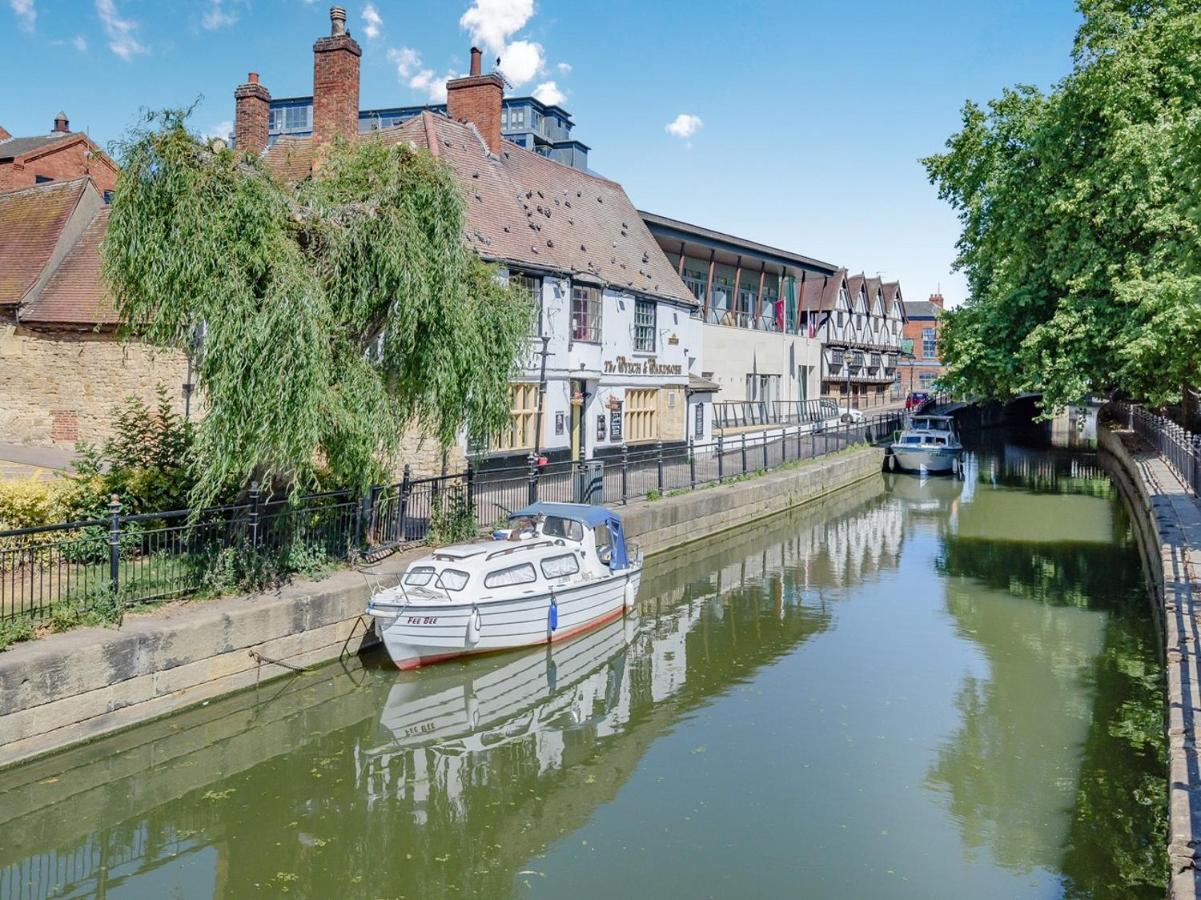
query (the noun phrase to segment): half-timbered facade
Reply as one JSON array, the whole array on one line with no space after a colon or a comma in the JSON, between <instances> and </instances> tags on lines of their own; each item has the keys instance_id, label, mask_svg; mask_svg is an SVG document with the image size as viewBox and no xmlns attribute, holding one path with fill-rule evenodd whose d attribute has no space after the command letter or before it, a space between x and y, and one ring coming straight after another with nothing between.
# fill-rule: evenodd
<instances>
[{"instance_id":1,"label":"half-timbered facade","mask_svg":"<svg viewBox=\"0 0 1201 900\"><path fill-rule=\"evenodd\" d=\"M905 315L899 283L884 284L880 279L860 275L848 276L843 269L830 276L807 279L802 287L801 315L803 324L822 344L821 369L822 396L837 399L841 403L859 408L879 406L889 402L899 390L897 375L902 346Z\"/></svg>"}]
</instances>

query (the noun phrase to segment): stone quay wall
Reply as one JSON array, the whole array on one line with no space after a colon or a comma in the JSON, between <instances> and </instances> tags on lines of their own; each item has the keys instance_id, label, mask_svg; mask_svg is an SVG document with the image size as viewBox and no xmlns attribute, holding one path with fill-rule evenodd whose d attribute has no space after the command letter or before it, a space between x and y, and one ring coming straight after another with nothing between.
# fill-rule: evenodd
<instances>
[{"instance_id":1,"label":"stone quay wall","mask_svg":"<svg viewBox=\"0 0 1201 900\"><path fill-rule=\"evenodd\" d=\"M359 653L379 642L370 620L361 614L375 586L394 584L405 567L425 550L395 555L366 570L342 570L319 582L296 582L269 593L224 598L200 603L176 603L146 614L127 617L121 629L87 628L17 645L0 655L0 767L10 766L290 674L297 669ZM883 449L866 448L756 478L620 508L629 538L649 554L663 552L813 500L878 474L882 470Z\"/></svg>"},{"instance_id":2,"label":"stone quay wall","mask_svg":"<svg viewBox=\"0 0 1201 900\"><path fill-rule=\"evenodd\" d=\"M1197 843L1201 833L1201 757L1198 752L1197 733L1201 711L1201 663L1197 660L1201 638L1201 500L1191 495L1162 457L1141 443L1131 432L1104 425L1099 430L1100 457L1130 507L1149 578L1155 613L1162 623L1166 673L1169 798L1169 830L1170 896L1181 900L1198 897L1201 875L1197 867Z\"/></svg>"}]
</instances>

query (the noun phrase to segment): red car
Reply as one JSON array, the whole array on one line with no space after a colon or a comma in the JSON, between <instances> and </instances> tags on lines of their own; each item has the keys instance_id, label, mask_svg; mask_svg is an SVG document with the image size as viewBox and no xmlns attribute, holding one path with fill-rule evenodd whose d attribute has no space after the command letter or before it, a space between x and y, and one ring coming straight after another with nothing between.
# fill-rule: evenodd
<instances>
[{"instance_id":1,"label":"red car","mask_svg":"<svg viewBox=\"0 0 1201 900\"><path fill-rule=\"evenodd\" d=\"M905 411L912 411L920 408L929 401L930 397L927 392L911 392L906 399L905 406Z\"/></svg>"}]
</instances>

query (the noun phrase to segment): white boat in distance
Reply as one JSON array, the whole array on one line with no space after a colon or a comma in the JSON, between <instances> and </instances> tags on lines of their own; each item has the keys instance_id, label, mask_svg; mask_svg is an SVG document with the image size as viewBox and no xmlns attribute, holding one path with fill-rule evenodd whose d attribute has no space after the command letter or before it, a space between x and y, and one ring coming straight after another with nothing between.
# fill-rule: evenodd
<instances>
[{"instance_id":1,"label":"white boat in distance","mask_svg":"<svg viewBox=\"0 0 1201 900\"><path fill-rule=\"evenodd\" d=\"M642 559L637 547L626 543L620 516L605 507L563 503L536 503L509 515L509 529L494 533L493 539L442 547L409 565L397 586L375 592L366 611L374 618L391 659L402 670L463 656L554 642L582 633L617 618L635 603L642 571Z\"/></svg>"},{"instance_id":2,"label":"white boat in distance","mask_svg":"<svg viewBox=\"0 0 1201 900\"><path fill-rule=\"evenodd\" d=\"M917 415L890 448L893 465L903 471L932 474L957 473L960 468L963 446L958 436L954 418L950 416Z\"/></svg>"}]
</instances>

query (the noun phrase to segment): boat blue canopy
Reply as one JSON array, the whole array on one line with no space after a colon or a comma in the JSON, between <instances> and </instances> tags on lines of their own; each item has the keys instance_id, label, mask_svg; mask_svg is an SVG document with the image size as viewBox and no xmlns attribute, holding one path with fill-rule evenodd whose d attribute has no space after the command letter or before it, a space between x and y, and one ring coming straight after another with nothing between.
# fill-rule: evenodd
<instances>
[{"instance_id":1,"label":"boat blue canopy","mask_svg":"<svg viewBox=\"0 0 1201 900\"><path fill-rule=\"evenodd\" d=\"M539 515L552 516L580 522L594 528L615 519L620 523L620 517L613 511L605 507L582 504L551 502L537 502L510 513L509 518L524 517L531 517Z\"/></svg>"}]
</instances>

